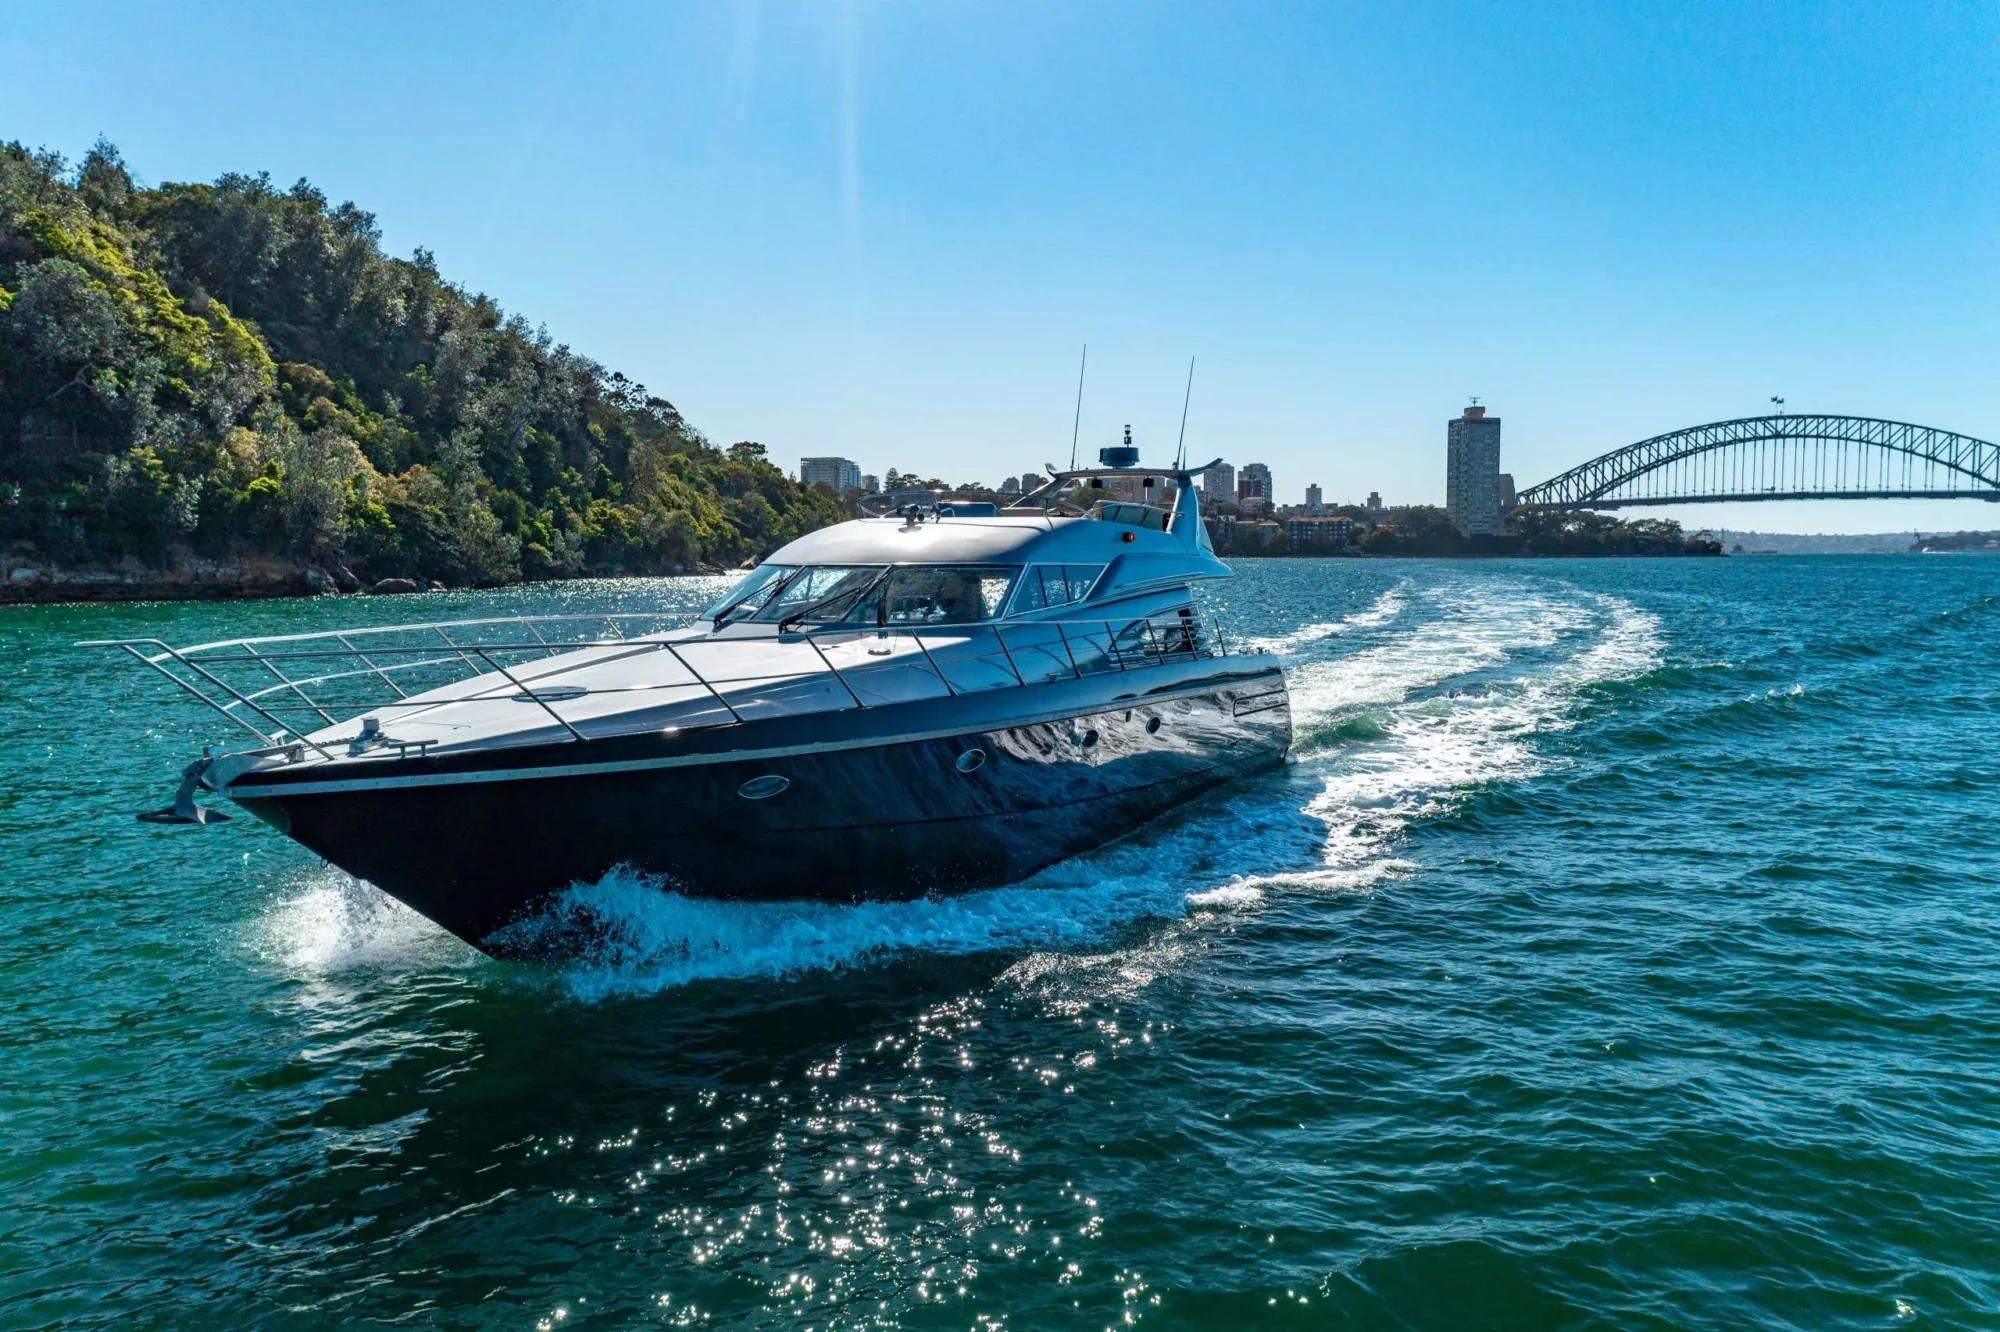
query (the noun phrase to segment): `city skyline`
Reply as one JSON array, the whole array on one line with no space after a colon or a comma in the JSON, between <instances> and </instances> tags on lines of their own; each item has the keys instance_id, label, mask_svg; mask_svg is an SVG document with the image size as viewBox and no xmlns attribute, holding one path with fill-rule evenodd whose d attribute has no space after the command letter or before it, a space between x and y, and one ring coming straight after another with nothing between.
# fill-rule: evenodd
<instances>
[{"instance_id":1,"label":"city skyline","mask_svg":"<svg viewBox=\"0 0 2000 1332\"><path fill-rule=\"evenodd\" d=\"M1993 444L1907 423L1833 415L1786 413L1784 398L1772 397L1776 410L1727 422L1704 423L1639 444L1650 453L1616 449L1550 483L1560 488L1599 484L1606 475L1625 476L1600 502L1577 502L1558 491L1555 506L1615 510L1641 504L1656 518L1674 519L1673 507L1708 517L1684 525L1684 531L1736 530L1714 520L1716 509L1771 509L1762 492L1787 486L1807 492L1777 506L1794 509L1797 503L1876 508L1884 484L1911 501L1955 507L1921 492L1954 489L1951 471L1925 473L1926 467L1955 466L1965 448L1993 451ZM1344 507L1379 515L1391 508L1440 507L1463 536L1497 536L1514 529L1508 515L1520 505L1523 488L1500 465L1500 420L1476 399L1446 424L1446 492L1441 503L1423 496L1387 504L1373 488L1361 499L1326 499L1323 485L1306 481L1300 502L1286 502L1263 462L1244 462L1240 482L1236 466L1223 457L1193 471L1206 512L1223 506L1234 515L1322 516ZM1019 495L1049 479L1040 473L1004 476L997 488L975 478L953 482L926 477L924 488ZM828 467L843 467L870 494L886 489L843 458L805 458L793 478L809 485L831 476ZM1685 463L1695 468L1693 476L1742 500L1667 501L1660 496L1690 493L1667 478ZM1844 449L1882 444L1887 431L1907 445L1912 456L1896 464L1883 457L1849 458ZM1885 536L1900 530L1943 534L1987 531L1932 523L1905 529L1875 529L1855 535ZM1676 449L1669 467L1655 461L1633 468L1632 457L1658 458L1660 448ZM1720 442L1743 442L1758 452L1713 454ZM1960 495L1958 509L1993 502L1977 495ZM1136 477L1154 469L1134 463ZM912 470L901 478L911 484L920 475ZM1892 476L1897 466L1908 469L1899 481ZM1128 426L1122 442L1133 444Z\"/></svg>"},{"instance_id":2,"label":"city skyline","mask_svg":"<svg viewBox=\"0 0 2000 1332\"><path fill-rule=\"evenodd\" d=\"M1331 493L1442 498L1446 474L1435 421L1477 393L1509 413L1509 470L1523 487L1638 438L1765 410L1768 399L2000 437L2000 410L1986 389L2000 333L2000 86L2000 10L1693 5L1667 12L1559 4L1539 10L1001 6L642 8L508 14L452 4L329 28L307 12L219 6L187 11L32 6L9 14L23 60L0 89L0 134L77 157L106 134L144 179L198 181L263 169L373 210L391 253L432 250L442 268L564 343L649 385L720 445L752 438L776 456L882 457L937 473L1066 462L1076 407L1077 350L1090 343L1078 452L1089 458L1128 421L1150 459L1174 449L1189 355L1196 356L1187 453L1267 460L1286 489L1315 478ZM1690 525L1858 531L1992 526L1992 509L1972 501L1866 501L1665 510ZM232 100L182 96L187 68L230 68L242 80Z\"/></svg>"}]
</instances>

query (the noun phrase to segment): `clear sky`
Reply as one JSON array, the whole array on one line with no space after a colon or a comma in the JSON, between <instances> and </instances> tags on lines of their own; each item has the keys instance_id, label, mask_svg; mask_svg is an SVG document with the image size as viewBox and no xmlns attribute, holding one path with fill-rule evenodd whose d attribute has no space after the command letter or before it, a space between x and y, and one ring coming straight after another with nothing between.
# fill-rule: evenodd
<instances>
[{"instance_id":1,"label":"clear sky","mask_svg":"<svg viewBox=\"0 0 2000 1332\"><path fill-rule=\"evenodd\" d=\"M392 253L431 248L444 272L671 399L716 442L759 439L784 467L821 452L966 482L1067 461L1080 345L1091 345L1081 428L1086 456L1129 422L1149 458L1172 451L1188 357L1197 357L1188 453L1270 464L1283 502L1318 481L1331 499L1442 503L1445 421L1476 393L1504 420L1504 465L1523 486L1645 435L1768 408L1880 415L2000 438L2000 7L1991 3L1286 5L1075 2L343 5L66 4L7 6L0 135L78 156L102 132L148 183L263 169L373 210ZM2000 526L2000 508L1972 501L1729 506L1677 515L1701 524L1817 532Z\"/></svg>"}]
</instances>

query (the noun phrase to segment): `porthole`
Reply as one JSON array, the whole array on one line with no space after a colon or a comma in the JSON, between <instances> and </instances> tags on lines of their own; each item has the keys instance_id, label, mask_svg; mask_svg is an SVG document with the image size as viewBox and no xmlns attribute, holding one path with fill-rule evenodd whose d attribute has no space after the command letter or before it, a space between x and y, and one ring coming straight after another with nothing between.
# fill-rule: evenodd
<instances>
[{"instance_id":1,"label":"porthole","mask_svg":"<svg viewBox=\"0 0 2000 1332\"><path fill-rule=\"evenodd\" d=\"M1161 719L1157 716L1150 716L1145 723L1145 729L1148 734L1156 734L1159 730L1161 726Z\"/></svg>"},{"instance_id":2,"label":"porthole","mask_svg":"<svg viewBox=\"0 0 2000 1332\"><path fill-rule=\"evenodd\" d=\"M1087 729L1079 740L1083 748L1090 748L1097 744L1100 734L1094 729Z\"/></svg>"},{"instance_id":3,"label":"porthole","mask_svg":"<svg viewBox=\"0 0 2000 1332\"><path fill-rule=\"evenodd\" d=\"M741 797L752 800L761 800L781 794L788 789L791 783L788 778L772 773L743 782L738 789L738 793Z\"/></svg>"},{"instance_id":4,"label":"porthole","mask_svg":"<svg viewBox=\"0 0 2000 1332\"><path fill-rule=\"evenodd\" d=\"M981 749L976 748L967 750L961 753L956 760L955 765L958 771L969 774L978 770L983 766L986 760L986 753Z\"/></svg>"}]
</instances>

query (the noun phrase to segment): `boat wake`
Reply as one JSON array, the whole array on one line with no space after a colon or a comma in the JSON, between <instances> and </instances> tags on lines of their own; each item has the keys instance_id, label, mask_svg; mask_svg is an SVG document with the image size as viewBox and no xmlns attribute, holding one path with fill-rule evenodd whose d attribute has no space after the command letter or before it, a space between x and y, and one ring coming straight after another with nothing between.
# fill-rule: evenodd
<instances>
[{"instance_id":1,"label":"boat wake","mask_svg":"<svg viewBox=\"0 0 2000 1332\"><path fill-rule=\"evenodd\" d=\"M801 973L864 965L900 954L963 955L992 952L1075 948L1100 939L1133 920L1183 911L1186 894L1157 879L1114 879L1095 884L1049 885L1036 882L947 898L844 906L808 901L749 903L694 899L666 890L651 877L619 870L594 884L573 886L545 916L511 928L506 943L532 951L538 938L589 941L562 960L555 971L564 990L585 1001L652 993L707 979L781 979Z\"/></svg>"},{"instance_id":2,"label":"boat wake","mask_svg":"<svg viewBox=\"0 0 2000 1332\"><path fill-rule=\"evenodd\" d=\"M1491 594L1474 599L1439 597L1441 614L1403 639L1300 670L1293 687L1299 773L1318 784L1304 809L1326 826L1320 877L1337 884L1373 882L1411 868L1394 853L1412 822L1444 811L1459 797L1487 784L1524 781L1546 770L1552 760L1537 738L1573 727L1591 687L1644 674L1658 665L1663 651L1657 618L1617 598L1585 593L1560 601L1539 593Z\"/></svg>"},{"instance_id":3,"label":"boat wake","mask_svg":"<svg viewBox=\"0 0 2000 1332\"><path fill-rule=\"evenodd\" d=\"M1395 588L1382 593L1367 609L1336 620L1308 624L1287 634L1269 637L1247 639L1246 645L1249 649L1267 652L1277 656L1290 656L1309 649L1311 645L1331 637L1379 627L1395 619L1406 606L1403 588Z\"/></svg>"}]
</instances>

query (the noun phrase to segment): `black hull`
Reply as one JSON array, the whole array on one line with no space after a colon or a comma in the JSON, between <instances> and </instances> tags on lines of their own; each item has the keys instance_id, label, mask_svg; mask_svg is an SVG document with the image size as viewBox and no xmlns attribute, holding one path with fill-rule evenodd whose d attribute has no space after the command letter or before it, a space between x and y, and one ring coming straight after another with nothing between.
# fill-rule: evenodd
<instances>
[{"instance_id":1,"label":"black hull","mask_svg":"<svg viewBox=\"0 0 2000 1332\"><path fill-rule=\"evenodd\" d=\"M401 762L377 782L256 779L256 796L226 792L339 867L378 886L475 946L568 887L629 865L692 895L739 899L895 900L998 886L1109 840L1225 781L1281 762L1290 742L1289 709L1279 671L1204 670L1211 662L1127 677L1008 690L944 701L755 723L690 736L585 742L482 758L485 769ZM785 789L764 799L744 796L744 784L782 778Z\"/></svg>"}]
</instances>

